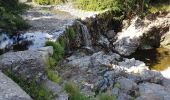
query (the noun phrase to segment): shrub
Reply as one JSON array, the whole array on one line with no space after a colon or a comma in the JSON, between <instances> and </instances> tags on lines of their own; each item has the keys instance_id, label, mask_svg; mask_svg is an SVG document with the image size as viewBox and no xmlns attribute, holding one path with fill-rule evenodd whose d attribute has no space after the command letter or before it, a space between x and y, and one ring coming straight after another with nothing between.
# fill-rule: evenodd
<instances>
[{"instance_id":1,"label":"shrub","mask_svg":"<svg viewBox=\"0 0 170 100\"><path fill-rule=\"evenodd\" d=\"M48 80L49 79L54 82L57 83L59 83L61 81L61 77L60 77L53 71L49 69L47 71Z\"/></svg>"},{"instance_id":2,"label":"shrub","mask_svg":"<svg viewBox=\"0 0 170 100\"><path fill-rule=\"evenodd\" d=\"M1 14L0 21L0 28L9 33L12 33L18 30L23 30L29 27L29 25L25 22L20 15L22 13L26 11L26 10L30 7L24 4L19 3L18 0L7 0L9 1L4 0L0 0L0 16Z\"/></svg>"},{"instance_id":3,"label":"shrub","mask_svg":"<svg viewBox=\"0 0 170 100\"><path fill-rule=\"evenodd\" d=\"M52 46L54 50L54 53L52 57L57 61L61 60L63 58L64 54L64 47L61 46L60 43L51 41L47 41L46 44L46 46Z\"/></svg>"},{"instance_id":4,"label":"shrub","mask_svg":"<svg viewBox=\"0 0 170 100\"><path fill-rule=\"evenodd\" d=\"M66 42L64 38L65 37L60 37L58 41L63 48L67 47L66 46Z\"/></svg>"},{"instance_id":5,"label":"shrub","mask_svg":"<svg viewBox=\"0 0 170 100\"><path fill-rule=\"evenodd\" d=\"M116 96L114 96L108 93L102 93L97 96L97 100L116 100Z\"/></svg>"},{"instance_id":6,"label":"shrub","mask_svg":"<svg viewBox=\"0 0 170 100\"><path fill-rule=\"evenodd\" d=\"M81 93L80 94L80 90L72 83L66 83L64 87L64 88L69 95L69 100L89 100L89 98L88 98L84 95Z\"/></svg>"},{"instance_id":7,"label":"shrub","mask_svg":"<svg viewBox=\"0 0 170 100\"><path fill-rule=\"evenodd\" d=\"M75 38L76 37L76 33L72 27L70 27L66 29L66 31L68 35L69 40L71 40Z\"/></svg>"},{"instance_id":8,"label":"shrub","mask_svg":"<svg viewBox=\"0 0 170 100\"><path fill-rule=\"evenodd\" d=\"M43 86L35 82L36 81L26 82L28 81L21 78L21 77L19 78L14 75L9 71L8 71L4 72L4 73L13 80L27 93L35 100L51 100L53 96L53 95L50 91L46 90Z\"/></svg>"},{"instance_id":9,"label":"shrub","mask_svg":"<svg viewBox=\"0 0 170 100\"><path fill-rule=\"evenodd\" d=\"M91 10L96 11L101 10L110 9L114 8L115 10L115 8L118 9L118 4L117 0L75 0L74 3L76 6L77 7L84 10Z\"/></svg>"}]
</instances>

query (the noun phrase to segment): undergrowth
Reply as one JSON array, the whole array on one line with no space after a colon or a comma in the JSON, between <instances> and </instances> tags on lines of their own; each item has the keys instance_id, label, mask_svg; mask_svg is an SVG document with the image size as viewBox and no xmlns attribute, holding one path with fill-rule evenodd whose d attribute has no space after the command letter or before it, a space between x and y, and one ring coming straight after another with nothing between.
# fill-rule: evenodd
<instances>
[{"instance_id":1,"label":"undergrowth","mask_svg":"<svg viewBox=\"0 0 170 100\"><path fill-rule=\"evenodd\" d=\"M52 95L51 91L46 90L42 85L37 83L38 82L33 81L29 82L21 77L18 77L13 74L9 71L5 71L7 72L3 72L14 81L27 93L35 100L51 100L53 96L53 93Z\"/></svg>"}]
</instances>

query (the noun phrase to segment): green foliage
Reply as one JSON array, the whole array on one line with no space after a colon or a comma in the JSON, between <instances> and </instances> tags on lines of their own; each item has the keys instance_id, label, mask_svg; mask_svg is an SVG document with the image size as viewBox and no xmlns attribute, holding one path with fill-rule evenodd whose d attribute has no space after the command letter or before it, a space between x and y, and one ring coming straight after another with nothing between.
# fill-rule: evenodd
<instances>
[{"instance_id":1,"label":"green foliage","mask_svg":"<svg viewBox=\"0 0 170 100\"><path fill-rule=\"evenodd\" d=\"M75 0L75 5L79 8L83 9L84 10L92 10L96 11L100 10L111 9L111 8L115 9L119 9L117 5L118 5L118 4L117 0Z\"/></svg>"},{"instance_id":2,"label":"green foliage","mask_svg":"<svg viewBox=\"0 0 170 100\"><path fill-rule=\"evenodd\" d=\"M9 71L6 71L5 74L13 80L25 91L27 92L25 93L27 93L35 100L51 100L53 96L53 94L49 91L44 88L43 87L42 85L38 84L34 81L28 82L28 81L21 78L21 77L19 78L14 75Z\"/></svg>"},{"instance_id":3,"label":"green foliage","mask_svg":"<svg viewBox=\"0 0 170 100\"><path fill-rule=\"evenodd\" d=\"M3 29L3 30L8 32L11 33L14 31L21 30L23 30L29 27L29 25L24 21L20 15L22 13L30 7L24 4L19 3L18 0L7 0L9 1L4 0L0 0L0 16L1 14L0 21L0 28Z\"/></svg>"},{"instance_id":4,"label":"green foliage","mask_svg":"<svg viewBox=\"0 0 170 100\"><path fill-rule=\"evenodd\" d=\"M60 77L53 71L49 69L47 71L48 80L49 79L54 82L57 83L59 83L61 81L61 77Z\"/></svg>"},{"instance_id":5,"label":"green foliage","mask_svg":"<svg viewBox=\"0 0 170 100\"><path fill-rule=\"evenodd\" d=\"M54 51L54 53L52 57L49 57L49 59L47 59L46 71L48 78L49 79L54 82L59 83L61 81L61 77L58 76L53 70L56 68L58 61L62 59L64 55L64 47L61 46L60 43L56 42L48 41L46 42L46 46L52 46Z\"/></svg>"},{"instance_id":6,"label":"green foliage","mask_svg":"<svg viewBox=\"0 0 170 100\"><path fill-rule=\"evenodd\" d=\"M76 37L76 33L72 27L70 27L66 29L66 31L68 35L69 40L71 40L75 38Z\"/></svg>"},{"instance_id":7,"label":"green foliage","mask_svg":"<svg viewBox=\"0 0 170 100\"><path fill-rule=\"evenodd\" d=\"M66 2L66 0L34 0L35 3L42 5L56 5L57 4Z\"/></svg>"},{"instance_id":8,"label":"green foliage","mask_svg":"<svg viewBox=\"0 0 170 100\"><path fill-rule=\"evenodd\" d=\"M61 46L65 48L66 44L64 37L60 37L62 38L59 38L58 42L59 42Z\"/></svg>"},{"instance_id":9,"label":"green foliage","mask_svg":"<svg viewBox=\"0 0 170 100\"><path fill-rule=\"evenodd\" d=\"M74 2L75 6L81 9L86 10L100 11L101 10L110 9L116 11L121 11L125 13L129 18L134 14L143 15L147 13L148 13L148 11L152 12L156 12L161 10L162 11L170 11L169 8L170 10L169 4L170 6L170 4L169 0L74 0ZM164 6L159 6L162 5ZM158 6L155 6L156 5Z\"/></svg>"},{"instance_id":10,"label":"green foliage","mask_svg":"<svg viewBox=\"0 0 170 100\"><path fill-rule=\"evenodd\" d=\"M69 95L69 100L89 100L89 98L88 98L84 95L81 93L80 92L80 91L74 84L70 83L66 83L64 87L64 88Z\"/></svg>"},{"instance_id":11,"label":"green foliage","mask_svg":"<svg viewBox=\"0 0 170 100\"><path fill-rule=\"evenodd\" d=\"M116 83L114 86L114 87L119 88L121 87L119 83Z\"/></svg>"},{"instance_id":12,"label":"green foliage","mask_svg":"<svg viewBox=\"0 0 170 100\"><path fill-rule=\"evenodd\" d=\"M163 0L164 1L166 2L160 2L156 1L159 3L152 3L150 7L149 8L149 12L154 13L158 12L159 11L165 11L169 12L170 10L170 2L168 2L168 0L167 1Z\"/></svg>"},{"instance_id":13,"label":"green foliage","mask_svg":"<svg viewBox=\"0 0 170 100\"><path fill-rule=\"evenodd\" d=\"M47 41L46 44L46 46L52 46L54 50L54 53L52 57L57 61L61 60L63 58L64 54L64 47L61 46L60 43L51 41Z\"/></svg>"},{"instance_id":14,"label":"green foliage","mask_svg":"<svg viewBox=\"0 0 170 100\"><path fill-rule=\"evenodd\" d=\"M108 93L102 93L97 96L97 100L116 100L116 96L114 96Z\"/></svg>"}]
</instances>

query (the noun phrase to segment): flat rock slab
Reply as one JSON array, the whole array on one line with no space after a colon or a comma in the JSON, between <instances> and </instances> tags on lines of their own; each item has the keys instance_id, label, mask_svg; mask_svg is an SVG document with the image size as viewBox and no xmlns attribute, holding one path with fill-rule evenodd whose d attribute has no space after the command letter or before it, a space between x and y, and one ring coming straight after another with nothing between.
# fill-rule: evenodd
<instances>
[{"instance_id":1,"label":"flat rock slab","mask_svg":"<svg viewBox=\"0 0 170 100\"><path fill-rule=\"evenodd\" d=\"M0 56L0 70L4 71L5 72L7 71L19 78L25 79L29 81L33 80L37 80L35 81L40 82L41 80L46 78L45 71L45 67L46 63L45 60L49 58L50 52L53 52L51 47L44 47L44 49L30 50L25 51L13 52L6 53Z\"/></svg>"},{"instance_id":2,"label":"flat rock slab","mask_svg":"<svg viewBox=\"0 0 170 100\"><path fill-rule=\"evenodd\" d=\"M32 100L30 96L24 91L13 81L5 75L0 71L0 100Z\"/></svg>"}]
</instances>

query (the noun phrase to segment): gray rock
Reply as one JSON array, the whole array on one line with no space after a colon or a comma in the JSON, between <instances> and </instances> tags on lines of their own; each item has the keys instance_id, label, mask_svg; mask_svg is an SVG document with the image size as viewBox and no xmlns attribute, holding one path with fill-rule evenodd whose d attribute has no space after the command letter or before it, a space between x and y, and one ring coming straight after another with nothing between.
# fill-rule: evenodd
<instances>
[{"instance_id":1,"label":"gray rock","mask_svg":"<svg viewBox=\"0 0 170 100\"><path fill-rule=\"evenodd\" d=\"M103 47L109 48L110 43L107 38L106 38L103 36L101 36L98 41L99 45L101 45Z\"/></svg>"},{"instance_id":2,"label":"gray rock","mask_svg":"<svg viewBox=\"0 0 170 100\"><path fill-rule=\"evenodd\" d=\"M143 71L139 72L139 74L141 78L141 80L145 80L149 81L153 83L160 83L163 79L163 77L161 73L157 71L145 70L141 70Z\"/></svg>"},{"instance_id":3,"label":"gray rock","mask_svg":"<svg viewBox=\"0 0 170 100\"><path fill-rule=\"evenodd\" d=\"M115 87L112 89L112 94L114 95L118 95L120 90L119 88Z\"/></svg>"},{"instance_id":4,"label":"gray rock","mask_svg":"<svg viewBox=\"0 0 170 100\"><path fill-rule=\"evenodd\" d=\"M106 38L113 39L116 35L116 34L114 30L109 30L111 31L108 31L106 35L108 37Z\"/></svg>"},{"instance_id":5,"label":"gray rock","mask_svg":"<svg viewBox=\"0 0 170 100\"><path fill-rule=\"evenodd\" d=\"M117 99L118 100L132 100L132 97L124 93L119 93L119 95Z\"/></svg>"},{"instance_id":6,"label":"gray rock","mask_svg":"<svg viewBox=\"0 0 170 100\"><path fill-rule=\"evenodd\" d=\"M170 93L166 90L166 88L160 85L152 83L143 83L139 85L139 91L140 95L153 94L154 94L155 98L159 97L160 98L165 98L169 97ZM158 99L161 100L165 100L163 99Z\"/></svg>"},{"instance_id":7,"label":"gray rock","mask_svg":"<svg viewBox=\"0 0 170 100\"><path fill-rule=\"evenodd\" d=\"M48 46L46 47L42 47L34 50L36 50L41 51L47 53L49 55L53 55L53 51L54 53L53 48L52 46Z\"/></svg>"},{"instance_id":8,"label":"gray rock","mask_svg":"<svg viewBox=\"0 0 170 100\"><path fill-rule=\"evenodd\" d=\"M162 34L162 32L167 32L165 31L169 28L170 24L169 18L170 14L167 15L161 18L157 18L156 20L150 20L144 19L146 20L141 20L141 19L137 17L132 20L130 25L127 29L123 29L122 32L118 33L116 36L116 40L113 44L113 50L117 51L120 54L126 56L128 56L135 52L137 49L138 48L143 49L141 48L148 49L149 49L153 47L159 47L160 42L160 38Z\"/></svg>"},{"instance_id":9,"label":"gray rock","mask_svg":"<svg viewBox=\"0 0 170 100\"><path fill-rule=\"evenodd\" d=\"M129 79L125 78L121 78L119 79L118 80L118 81L120 85L121 90L125 91L126 92L131 91L129 90L133 90L137 88L137 84L133 81Z\"/></svg>"},{"instance_id":10,"label":"gray rock","mask_svg":"<svg viewBox=\"0 0 170 100\"><path fill-rule=\"evenodd\" d=\"M91 58L92 67L93 65L94 67L97 66L105 65L108 66L112 64L118 62L116 60L120 59L120 56L119 55L114 53L110 54L106 54L103 52L98 52L94 54L93 54Z\"/></svg>"},{"instance_id":11,"label":"gray rock","mask_svg":"<svg viewBox=\"0 0 170 100\"><path fill-rule=\"evenodd\" d=\"M24 91L13 81L1 72L0 73L0 100L32 100L30 96Z\"/></svg>"},{"instance_id":12,"label":"gray rock","mask_svg":"<svg viewBox=\"0 0 170 100\"><path fill-rule=\"evenodd\" d=\"M72 56L68 58L67 57L68 61L67 66L75 66L73 67L78 66L82 68L85 67L89 67L91 63L91 60L90 62L91 57L89 56L78 57L78 58L74 56Z\"/></svg>"},{"instance_id":13,"label":"gray rock","mask_svg":"<svg viewBox=\"0 0 170 100\"><path fill-rule=\"evenodd\" d=\"M67 61L67 65L72 66L87 67L91 66L95 67L103 65L109 66L110 65L113 63L117 62L116 60L120 58L121 57L117 54L113 53L109 54L105 54L105 53L101 51L101 52L94 53L92 56L76 56L74 55L66 59L69 61Z\"/></svg>"},{"instance_id":14,"label":"gray rock","mask_svg":"<svg viewBox=\"0 0 170 100\"><path fill-rule=\"evenodd\" d=\"M68 100L68 95L62 88L62 87L55 83L49 80L48 80L43 83L43 84L46 89L50 91L55 95L56 95L58 96L54 97L54 100Z\"/></svg>"},{"instance_id":15,"label":"gray rock","mask_svg":"<svg viewBox=\"0 0 170 100\"><path fill-rule=\"evenodd\" d=\"M107 82L103 79L101 80L99 80L99 81L95 83L94 87L95 91L103 91L107 89Z\"/></svg>"},{"instance_id":16,"label":"gray rock","mask_svg":"<svg viewBox=\"0 0 170 100\"><path fill-rule=\"evenodd\" d=\"M42 80L46 79L45 70L46 61L44 60L48 59L49 55L46 51L31 50L29 50L25 51L13 52L6 53L0 56L0 69L3 71L9 71L15 76L20 78L22 75L22 78L29 81L34 80L38 82L40 82Z\"/></svg>"},{"instance_id":17,"label":"gray rock","mask_svg":"<svg viewBox=\"0 0 170 100\"><path fill-rule=\"evenodd\" d=\"M146 94L138 97L134 100L166 100L164 98L157 96L159 95L152 94L148 93L150 94Z\"/></svg>"}]
</instances>

